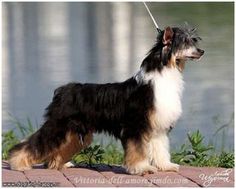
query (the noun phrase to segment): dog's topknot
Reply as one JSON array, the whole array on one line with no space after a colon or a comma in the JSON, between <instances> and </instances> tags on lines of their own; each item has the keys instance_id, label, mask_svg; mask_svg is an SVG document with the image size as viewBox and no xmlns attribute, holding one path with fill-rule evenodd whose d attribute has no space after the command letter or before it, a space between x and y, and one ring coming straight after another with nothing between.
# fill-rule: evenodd
<instances>
[{"instance_id":1,"label":"dog's topknot","mask_svg":"<svg viewBox=\"0 0 236 189\"><path fill-rule=\"evenodd\" d=\"M201 37L199 37L197 33L197 29L195 28L190 27L189 25L185 24L185 26L179 27L172 27L171 29L173 30L174 34L173 40L174 39L176 43L180 44L181 43L186 43L186 40L192 43L198 43L201 39L202 41ZM162 46L165 45L161 42L163 42L163 38L165 30L161 30L158 34L156 38L156 42L155 46Z\"/></svg>"},{"instance_id":2,"label":"dog's topknot","mask_svg":"<svg viewBox=\"0 0 236 189\"><path fill-rule=\"evenodd\" d=\"M184 26L186 27L176 28L178 27L174 28L173 28L180 37L185 38L191 39L196 42L202 39L198 36L197 31L197 29L196 28L192 28L188 26Z\"/></svg>"}]
</instances>

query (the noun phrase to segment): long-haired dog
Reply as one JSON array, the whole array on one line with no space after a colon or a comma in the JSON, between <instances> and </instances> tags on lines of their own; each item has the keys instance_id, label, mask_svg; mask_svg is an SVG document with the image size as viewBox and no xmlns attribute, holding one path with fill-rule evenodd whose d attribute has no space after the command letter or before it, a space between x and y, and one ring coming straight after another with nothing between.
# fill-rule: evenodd
<instances>
[{"instance_id":1,"label":"long-haired dog","mask_svg":"<svg viewBox=\"0 0 236 189\"><path fill-rule=\"evenodd\" d=\"M182 76L182 71L187 60L199 59L205 52L197 47L197 42L201 39L196 34L195 30L191 29L172 27L168 27L158 34L156 43L143 61L139 71L132 77L123 82L118 83L96 84L90 84L72 83L62 86L55 90L53 100L46 110L45 121L41 128L26 140L16 145L11 149L9 161L12 169L19 170L24 170L31 169L32 165L37 163L46 162L49 169L61 169L66 162L70 160L72 156L88 146L92 141L94 131L97 133L105 132L121 140L124 150L124 165L129 173L134 174L143 174L149 172L155 172L159 170L166 171L178 171L178 165L170 162L168 132L174 125L180 116L182 111L181 104L181 96L184 82Z\"/></svg>"}]
</instances>

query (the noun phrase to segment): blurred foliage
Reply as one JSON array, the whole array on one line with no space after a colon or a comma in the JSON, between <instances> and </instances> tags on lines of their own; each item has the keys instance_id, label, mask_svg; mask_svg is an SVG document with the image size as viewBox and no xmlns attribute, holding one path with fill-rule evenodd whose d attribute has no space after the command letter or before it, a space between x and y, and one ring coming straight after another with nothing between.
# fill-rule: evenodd
<instances>
[{"instance_id":1,"label":"blurred foliage","mask_svg":"<svg viewBox=\"0 0 236 189\"><path fill-rule=\"evenodd\" d=\"M176 152L172 153L171 158L172 156L172 161L181 165L189 165L198 167L205 166L210 166L221 167L230 168L234 167L234 153L226 152L222 151L219 155L211 153L216 151L213 150L215 150L213 146L209 145L205 145L203 141L204 138L198 129L197 131L192 133L193 134L188 134L188 144L183 144L178 152Z\"/></svg>"},{"instance_id":2,"label":"blurred foliage","mask_svg":"<svg viewBox=\"0 0 236 189\"><path fill-rule=\"evenodd\" d=\"M75 163L84 163L90 165L88 166L92 166L92 164L96 164L101 163L104 158L103 157L103 156L105 152L103 148L99 145L94 145L96 146L90 146L87 148L82 150L79 154L75 155L72 159Z\"/></svg>"},{"instance_id":3,"label":"blurred foliage","mask_svg":"<svg viewBox=\"0 0 236 189\"><path fill-rule=\"evenodd\" d=\"M11 148L15 145L20 142L18 138L16 136L13 130L11 130L2 134L2 159L7 159L8 157L8 153Z\"/></svg>"}]
</instances>

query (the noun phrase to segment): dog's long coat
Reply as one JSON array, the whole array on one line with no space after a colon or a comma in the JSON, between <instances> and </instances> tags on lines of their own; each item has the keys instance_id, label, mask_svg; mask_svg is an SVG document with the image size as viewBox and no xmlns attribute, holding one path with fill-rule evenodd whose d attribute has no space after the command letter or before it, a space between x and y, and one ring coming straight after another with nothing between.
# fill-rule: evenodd
<instances>
[{"instance_id":1,"label":"dog's long coat","mask_svg":"<svg viewBox=\"0 0 236 189\"><path fill-rule=\"evenodd\" d=\"M182 70L186 59L199 59L205 52L195 47L196 43L199 38L193 35L193 31L184 29L167 27L157 38L157 42L142 63L141 67L137 74L124 82L119 83L97 84L92 84L70 83L55 90L53 99L51 103L48 107L45 116L46 120L42 127L25 141L13 147L10 153L10 163L12 169L21 170L30 169L33 164L41 162L46 162L49 168L53 168L60 169L76 153L90 144L92 140L92 134L95 132L106 132L121 140L125 153L124 164L128 172L132 174L142 174L146 172L154 172L158 170L156 169L177 171L179 166L170 162L169 145L167 134L169 130L173 126L180 116L182 111L181 104L181 96L183 88Z\"/></svg>"}]
</instances>

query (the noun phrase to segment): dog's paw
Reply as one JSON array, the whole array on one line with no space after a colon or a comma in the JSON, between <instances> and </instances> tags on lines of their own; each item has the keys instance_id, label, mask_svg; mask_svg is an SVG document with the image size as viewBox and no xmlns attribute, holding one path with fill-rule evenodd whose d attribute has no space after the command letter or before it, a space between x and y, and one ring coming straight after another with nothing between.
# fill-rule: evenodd
<instances>
[{"instance_id":1,"label":"dog's paw","mask_svg":"<svg viewBox=\"0 0 236 189\"><path fill-rule=\"evenodd\" d=\"M145 169L144 170L140 175L143 175L141 176L148 174L153 174L159 171L158 170L156 167L149 165L151 166L149 166Z\"/></svg>"},{"instance_id":2,"label":"dog's paw","mask_svg":"<svg viewBox=\"0 0 236 189\"><path fill-rule=\"evenodd\" d=\"M157 167L159 171L171 171L178 172L179 170L179 165L174 163L169 162L167 163L159 164Z\"/></svg>"},{"instance_id":3,"label":"dog's paw","mask_svg":"<svg viewBox=\"0 0 236 189\"><path fill-rule=\"evenodd\" d=\"M74 163L70 161L66 163L63 165L63 168L66 168L64 169L68 168L72 168L76 166L75 163Z\"/></svg>"},{"instance_id":4,"label":"dog's paw","mask_svg":"<svg viewBox=\"0 0 236 189\"><path fill-rule=\"evenodd\" d=\"M12 170L23 171L27 171L32 169L32 167L28 166L24 166L20 167L11 167Z\"/></svg>"},{"instance_id":5,"label":"dog's paw","mask_svg":"<svg viewBox=\"0 0 236 189\"><path fill-rule=\"evenodd\" d=\"M149 165L145 165L147 166L141 166L143 167L138 166L134 167L126 167L127 172L133 175L143 175L156 173L158 170L156 167Z\"/></svg>"}]
</instances>

